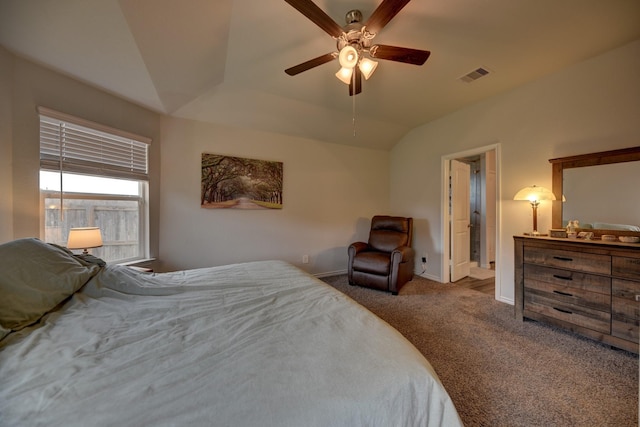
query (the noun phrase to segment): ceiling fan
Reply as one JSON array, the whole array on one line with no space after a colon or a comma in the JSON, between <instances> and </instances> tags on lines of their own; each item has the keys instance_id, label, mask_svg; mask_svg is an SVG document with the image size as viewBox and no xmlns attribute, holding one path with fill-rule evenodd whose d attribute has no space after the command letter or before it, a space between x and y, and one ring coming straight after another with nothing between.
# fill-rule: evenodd
<instances>
[{"instance_id":1,"label":"ceiling fan","mask_svg":"<svg viewBox=\"0 0 640 427\"><path fill-rule=\"evenodd\" d=\"M352 96L361 92L361 79L363 74L367 80L371 75L377 66L377 62L367 58L367 54L371 58L381 59L417 65L423 65L430 55L429 51L378 44L372 45L372 40L388 23L410 0L383 0L366 22L362 24L362 13L358 10L351 10L346 15L346 26L341 27L311 0L284 0L300 12L335 39L338 50L323 55L284 70L288 75L293 76L338 58L341 68L336 74L337 78L349 85L349 94Z\"/></svg>"}]
</instances>

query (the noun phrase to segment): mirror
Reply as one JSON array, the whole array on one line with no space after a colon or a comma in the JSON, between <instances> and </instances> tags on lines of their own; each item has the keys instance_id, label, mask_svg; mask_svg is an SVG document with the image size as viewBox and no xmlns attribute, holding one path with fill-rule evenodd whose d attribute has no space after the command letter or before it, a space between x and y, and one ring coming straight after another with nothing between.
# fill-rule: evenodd
<instances>
[{"instance_id":1,"label":"mirror","mask_svg":"<svg viewBox=\"0 0 640 427\"><path fill-rule=\"evenodd\" d=\"M562 206L562 219L564 225L570 220L578 219L582 225L592 224L594 228L608 228L600 224L616 224L637 226L640 231L640 189L622 183L640 183L640 164L632 162L619 163L568 169L563 172L563 194L566 199Z\"/></svg>"},{"instance_id":2,"label":"mirror","mask_svg":"<svg viewBox=\"0 0 640 427\"><path fill-rule=\"evenodd\" d=\"M628 231L626 225L640 226L640 190L635 183L640 183L640 165L634 162L640 161L640 146L625 149L579 155L548 160L552 165L552 189L557 199L552 206L552 228L562 228L569 219L579 219L580 225L593 224L596 237L603 234L626 235L640 235L640 231ZM565 203L561 202L562 194L566 199Z\"/></svg>"}]
</instances>

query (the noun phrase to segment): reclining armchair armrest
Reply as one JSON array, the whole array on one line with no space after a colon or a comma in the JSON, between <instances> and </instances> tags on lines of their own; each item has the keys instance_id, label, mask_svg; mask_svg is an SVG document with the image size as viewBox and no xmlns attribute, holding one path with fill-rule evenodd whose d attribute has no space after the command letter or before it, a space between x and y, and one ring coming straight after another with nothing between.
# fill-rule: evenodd
<instances>
[{"instance_id":1,"label":"reclining armchair armrest","mask_svg":"<svg viewBox=\"0 0 640 427\"><path fill-rule=\"evenodd\" d=\"M367 249L369 245L363 242L353 242L348 248L349 256L354 256L359 253Z\"/></svg>"},{"instance_id":2,"label":"reclining armchair armrest","mask_svg":"<svg viewBox=\"0 0 640 427\"><path fill-rule=\"evenodd\" d=\"M393 295L397 295L401 287L408 281L410 281L413 276L415 250L413 248L406 246L400 246L391 253L391 264L389 290Z\"/></svg>"},{"instance_id":3,"label":"reclining armchair armrest","mask_svg":"<svg viewBox=\"0 0 640 427\"><path fill-rule=\"evenodd\" d=\"M401 246L393 250L391 257L393 263L397 263L406 262L413 259L415 255L415 250L411 247L405 246Z\"/></svg>"},{"instance_id":4,"label":"reclining armchair armrest","mask_svg":"<svg viewBox=\"0 0 640 427\"><path fill-rule=\"evenodd\" d=\"M356 242L349 245L348 250L348 264L347 268L348 272L348 280L351 285L355 284L353 281L353 265L356 255L357 254L364 251L368 248L367 244L363 242Z\"/></svg>"}]
</instances>

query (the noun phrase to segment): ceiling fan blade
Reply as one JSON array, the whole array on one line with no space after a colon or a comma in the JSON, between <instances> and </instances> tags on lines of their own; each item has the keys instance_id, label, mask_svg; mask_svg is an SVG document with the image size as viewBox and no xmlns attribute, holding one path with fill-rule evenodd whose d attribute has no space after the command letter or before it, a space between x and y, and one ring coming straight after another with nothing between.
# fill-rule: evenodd
<instances>
[{"instance_id":1,"label":"ceiling fan blade","mask_svg":"<svg viewBox=\"0 0 640 427\"><path fill-rule=\"evenodd\" d=\"M371 47L369 52L372 57L382 59L418 65L423 65L430 55L430 51L421 50L408 48L384 45L375 45Z\"/></svg>"},{"instance_id":2,"label":"ceiling fan blade","mask_svg":"<svg viewBox=\"0 0 640 427\"><path fill-rule=\"evenodd\" d=\"M289 4L305 16L330 35L335 38L339 37L343 32L343 28L339 25L323 11L311 0L284 0Z\"/></svg>"},{"instance_id":3,"label":"ceiling fan blade","mask_svg":"<svg viewBox=\"0 0 640 427\"><path fill-rule=\"evenodd\" d=\"M370 33L377 33L388 24L387 23L411 0L383 0L383 1L372 14L364 25Z\"/></svg>"},{"instance_id":4,"label":"ceiling fan blade","mask_svg":"<svg viewBox=\"0 0 640 427\"><path fill-rule=\"evenodd\" d=\"M338 57L338 52L333 52L318 57L310 60L289 68L284 71L289 75L293 76L313 68L331 61Z\"/></svg>"},{"instance_id":5,"label":"ceiling fan blade","mask_svg":"<svg viewBox=\"0 0 640 427\"><path fill-rule=\"evenodd\" d=\"M361 93L362 89L361 85L362 79L362 74L358 67L354 67L355 87L355 95ZM352 96L354 95L354 80L353 78L349 85L349 95Z\"/></svg>"}]
</instances>

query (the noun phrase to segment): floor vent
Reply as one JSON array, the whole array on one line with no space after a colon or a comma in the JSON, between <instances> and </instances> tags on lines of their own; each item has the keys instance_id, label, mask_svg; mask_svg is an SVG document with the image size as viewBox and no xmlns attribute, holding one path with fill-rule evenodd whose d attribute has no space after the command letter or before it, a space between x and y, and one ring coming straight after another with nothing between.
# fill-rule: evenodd
<instances>
[{"instance_id":1,"label":"floor vent","mask_svg":"<svg viewBox=\"0 0 640 427\"><path fill-rule=\"evenodd\" d=\"M459 78L459 80L464 81L462 82L470 83L484 76L488 75L491 72L485 68L480 67L473 71Z\"/></svg>"}]
</instances>

